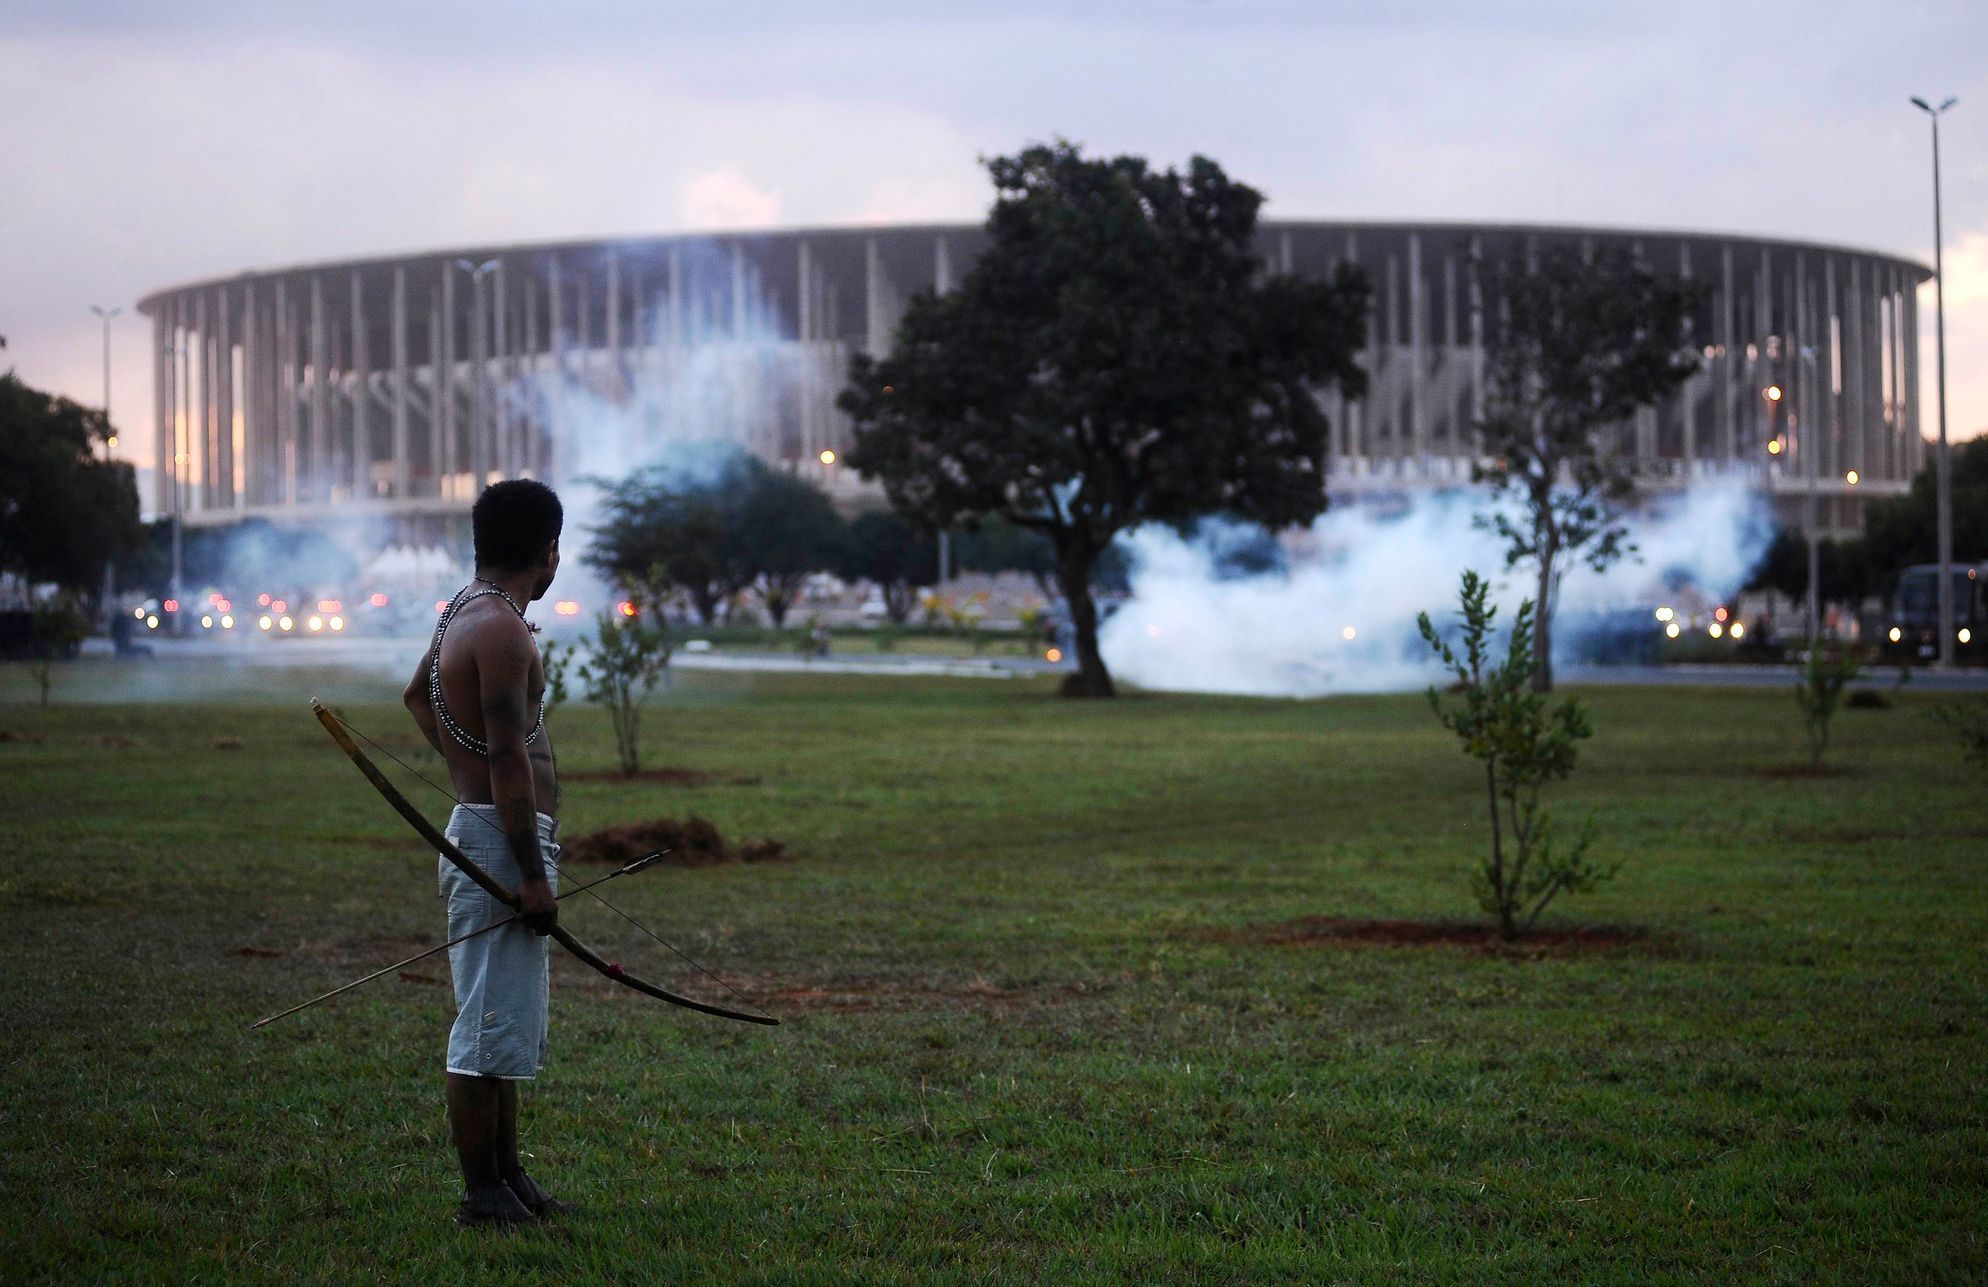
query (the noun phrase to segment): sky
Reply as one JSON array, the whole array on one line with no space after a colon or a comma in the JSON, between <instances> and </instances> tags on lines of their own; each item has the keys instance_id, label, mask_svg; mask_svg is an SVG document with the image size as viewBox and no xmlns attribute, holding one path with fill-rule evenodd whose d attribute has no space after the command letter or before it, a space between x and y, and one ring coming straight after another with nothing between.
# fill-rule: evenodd
<instances>
[{"instance_id":1,"label":"sky","mask_svg":"<svg viewBox=\"0 0 1988 1287\"><path fill-rule=\"evenodd\" d=\"M628 0L289 3L285 0L0 0L0 368L92 405L102 400L101 333L90 304L127 309L113 324L113 418L126 428L120 454L150 464L150 331L130 306L149 291L183 281L302 262L469 244L729 228L982 219L991 195L979 159L1053 137L1175 165L1200 152L1266 193L1268 217L1527 221L1720 231L1823 241L1933 259L1929 126L1907 98L1960 99L1943 122L1950 432L1957 439L1988 431L1988 9L1980 0L1642 0L1401 0L1386 6L1340 0L1009 0L1002 4ZM1933 432L1931 287L1923 294L1924 430Z\"/></svg>"}]
</instances>

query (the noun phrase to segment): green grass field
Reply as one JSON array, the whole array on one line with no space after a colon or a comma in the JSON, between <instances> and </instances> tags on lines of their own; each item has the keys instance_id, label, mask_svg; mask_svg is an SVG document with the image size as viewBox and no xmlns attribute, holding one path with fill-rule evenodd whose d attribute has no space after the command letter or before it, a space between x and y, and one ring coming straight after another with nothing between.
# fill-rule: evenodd
<instances>
[{"instance_id":1,"label":"green grass field","mask_svg":"<svg viewBox=\"0 0 1988 1287\"><path fill-rule=\"evenodd\" d=\"M651 1002L556 957L552 1059L524 1103L531 1169L581 1208L556 1226L495 1237L450 1226L458 1185L440 1100L447 970L429 965L251 1034L248 1022L439 939L433 859L317 728L294 674L240 703L0 707L7 824L0 836L0 1011L10 1035L0 1087L0 1278L747 1281L1106 1280L1979 1282L1987 1272L1988 785L1913 697L1839 716L1836 777L1786 776L1802 758L1793 702L1783 691L1596 690L1597 735L1562 798L1567 815L1593 812L1619 880L1548 915L1553 926L1609 927L1620 941L1513 952L1347 942L1304 932L1306 918L1471 919L1464 874L1483 839L1476 777L1416 696L1283 702L1144 695L1105 705L1055 701L1050 683L689 675L649 717L649 761L718 775L704 787L574 780L567 794L568 831L694 811L740 837L777 836L800 854L794 863L651 871L608 887L613 900L787 1020L753 1029ZM583 896L566 922L638 972L724 1000ZM317 675L357 726L411 757L414 738L387 682ZM610 769L605 719L571 706L554 717L568 773ZM438 820L449 803L416 782L404 789Z\"/></svg>"}]
</instances>

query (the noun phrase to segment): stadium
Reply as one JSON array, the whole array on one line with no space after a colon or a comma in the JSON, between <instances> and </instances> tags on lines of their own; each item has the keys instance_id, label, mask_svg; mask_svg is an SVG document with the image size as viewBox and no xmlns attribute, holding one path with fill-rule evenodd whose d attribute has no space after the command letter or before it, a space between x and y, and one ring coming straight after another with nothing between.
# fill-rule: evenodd
<instances>
[{"instance_id":1,"label":"stadium","mask_svg":"<svg viewBox=\"0 0 1988 1287\"><path fill-rule=\"evenodd\" d=\"M160 469L153 505L192 524L377 519L384 540L424 539L458 521L484 479L520 474L565 479L659 456L671 442L729 440L786 467L810 471L845 504L870 490L837 463L849 428L833 404L851 353L885 349L907 298L954 283L983 245L982 229L966 224L752 232L466 248L256 271L159 290L139 302L155 329L155 430ZM1337 499L1379 499L1468 481L1482 393L1482 305L1467 269L1472 259L1531 247L1628 248L1655 267L1709 283L1709 301L1692 327L1702 367L1675 396L1619 429L1645 490L1673 489L1708 476L1756 478L1787 521L1799 525L1808 487L1818 489L1822 527L1836 533L1859 529L1864 498L1899 494L1922 463L1916 289L1931 273L1912 260L1827 245L1713 234L1511 225L1266 220L1259 246L1269 270L1314 276L1356 262L1373 282L1366 397L1350 404L1326 394L1332 432L1327 486Z\"/></svg>"}]
</instances>

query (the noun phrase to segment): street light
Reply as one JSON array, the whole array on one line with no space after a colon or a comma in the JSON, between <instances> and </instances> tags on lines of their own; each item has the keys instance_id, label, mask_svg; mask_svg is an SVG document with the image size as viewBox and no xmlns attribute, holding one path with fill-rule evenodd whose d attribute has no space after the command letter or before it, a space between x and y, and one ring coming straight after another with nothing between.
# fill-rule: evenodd
<instances>
[{"instance_id":1,"label":"street light","mask_svg":"<svg viewBox=\"0 0 1988 1287\"><path fill-rule=\"evenodd\" d=\"M1943 257L1940 186L1939 118L1958 101L1949 96L1936 108L1916 95L1910 101L1930 117L1932 133L1934 218L1935 224L1936 344L1936 381L1938 432L1936 464L1937 532L1939 568L1938 605L1939 665L1952 666L1955 637L1952 574L1952 536L1949 449L1946 419L1943 285Z\"/></svg>"},{"instance_id":2,"label":"street light","mask_svg":"<svg viewBox=\"0 0 1988 1287\"><path fill-rule=\"evenodd\" d=\"M473 286L471 424L470 461L472 473L472 497L482 489L486 480L483 427L485 416L485 382L487 362L486 315L484 279L502 265L494 258L477 265L465 257L454 260L454 266L470 275Z\"/></svg>"},{"instance_id":3,"label":"street light","mask_svg":"<svg viewBox=\"0 0 1988 1287\"><path fill-rule=\"evenodd\" d=\"M107 434L106 438L105 455L108 460L111 448L117 446L117 437L111 425L111 367L110 322L124 311L121 306L108 309L92 304L89 310L100 319L102 326L103 400L102 404Z\"/></svg>"},{"instance_id":4,"label":"street light","mask_svg":"<svg viewBox=\"0 0 1988 1287\"><path fill-rule=\"evenodd\" d=\"M181 599L183 539L182 534L182 468L186 454L181 449L181 431L180 399L183 392L181 384L190 385L190 379L182 382L172 360L175 356L185 358L188 351L186 346L167 343L161 349L167 360L168 380L172 393L169 409L173 429L170 467L171 491L171 559L170 598L175 601ZM177 633L178 616L175 612L172 633Z\"/></svg>"},{"instance_id":5,"label":"street light","mask_svg":"<svg viewBox=\"0 0 1988 1287\"><path fill-rule=\"evenodd\" d=\"M1798 374L1810 397L1806 399L1801 434L1798 440L1805 476L1805 529L1807 552L1807 638L1809 650L1812 656L1818 645L1820 627L1819 578L1818 450L1820 445L1813 437L1825 424L1818 410L1823 403L1816 370L1817 345L1805 345L1798 350L1802 369Z\"/></svg>"}]
</instances>

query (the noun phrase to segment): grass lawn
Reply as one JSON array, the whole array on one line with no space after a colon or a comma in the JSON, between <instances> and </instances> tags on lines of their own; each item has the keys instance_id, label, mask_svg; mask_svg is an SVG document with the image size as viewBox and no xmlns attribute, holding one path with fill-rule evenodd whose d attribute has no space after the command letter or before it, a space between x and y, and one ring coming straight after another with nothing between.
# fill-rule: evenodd
<instances>
[{"instance_id":1,"label":"grass lawn","mask_svg":"<svg viewBox=\"0 0 1988 1287\"><path fill-rule=\"evenodd\" d=\"M648 720L650 761L716 774L701 787L574 780L565 799L568 831L694 811L739 837L777 836L800 854L792 863L649 871L607 888L615 902L787 1020L769 1030L694 1015L615 987L555 953L553 1053L523 1112L532 1170L582 1207L557 1226L505 1236L459 1233L448 1222L459 1189L439 1095L450 994L433 963L251 1034L246 1023L439 939L434 861L310 719L296 676L272 674L285 691L225 702L0 708L6 811L0 838L0 1014L10 1035L0 1085L0 1277L452 1280L1087 1280L1979 1282L1988 1271L1988 784L1915 698L1839 715L1834 777L1783 776L1801 758L1794 702L1783 691L1595 690L1598 731L1562 798L1569 818L1592 811L1619 880L1548 915L1553 926L1613 927L1623 941L1516 952L1352 942L1308 932L1305 918L1460 919L1474 916L1463 874L1482 842L1478 778L1415 696L1291 702L1148 695L1101 705L1055 701L1048 679L993 682L720 674L688 675ZM699 996L727 999L582 895L566 922L633 970ZM352 721L434 774L384 681L324 675ZM605 718L571 706L553 724L569 774L613 765ZM417 782L403 789L437 820L448 803Z\"/></svg>"}]
</instances>

